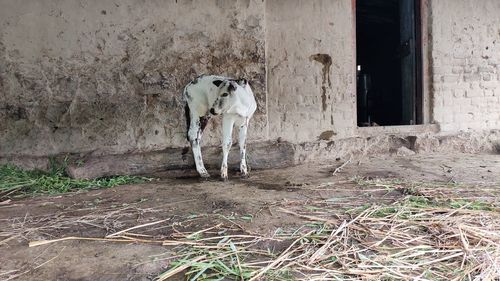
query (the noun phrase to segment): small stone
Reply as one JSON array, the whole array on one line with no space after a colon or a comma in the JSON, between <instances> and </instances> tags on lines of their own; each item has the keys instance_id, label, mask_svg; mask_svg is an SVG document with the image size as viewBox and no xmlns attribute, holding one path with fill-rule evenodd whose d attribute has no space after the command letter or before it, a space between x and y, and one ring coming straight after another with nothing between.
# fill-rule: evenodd
<instances>
[{"instance_id":1,"label":"small stone","mask_svg":"<svg viewBox=\"0 0 500 281\"><path fill-rule=\"evenodd\" d=\"M416 153L412 150L409 149L405 147L401 147L398 149L396 154L399 156L406 156L415 155Z\"/></svg>"}]
</instances>

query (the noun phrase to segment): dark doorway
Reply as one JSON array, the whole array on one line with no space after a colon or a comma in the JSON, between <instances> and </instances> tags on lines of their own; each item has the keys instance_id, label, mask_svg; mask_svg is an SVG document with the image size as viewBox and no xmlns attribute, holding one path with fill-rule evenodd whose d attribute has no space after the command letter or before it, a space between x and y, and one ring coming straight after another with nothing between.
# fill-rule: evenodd
<instances>
[{"instance_id":1,"label":"dark doorway","mask_svg":"<svg viewBox=\"0 0 500 281\"><path fill-rule=\"evenodd\" d=\"M358 126L412 125L421 123L421 113L416 109L420 107L420 66L419 14L420 0L356 0L357 90L357 116Z\"/></svg>"}]
</instances>

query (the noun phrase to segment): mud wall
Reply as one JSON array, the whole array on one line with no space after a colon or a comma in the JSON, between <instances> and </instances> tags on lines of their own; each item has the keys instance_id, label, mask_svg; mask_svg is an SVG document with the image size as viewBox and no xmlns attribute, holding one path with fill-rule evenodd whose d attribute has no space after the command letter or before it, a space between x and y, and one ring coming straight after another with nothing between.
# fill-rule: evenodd
<instances>
[{"instance_id":1,"label":"mud wall","mask_svg":"<svg viewBox=\"0 0 500 281\"><path fill-rule=\"evenodd\" d=\"M24 1L7 0L0 3L0 118L0 155L37 155L42 156L72 152L100 154L109 154L187 146L181 89L191 79L202 73L213 73L249 77L260 105L249 133L251 140L263 139L267 133L265 83L264 4L260 0L137 1L133 0L119 1L36 0ZM220 143L218 123L214 121L204 140L207 145Z\"/></svg>"}]
</instances>

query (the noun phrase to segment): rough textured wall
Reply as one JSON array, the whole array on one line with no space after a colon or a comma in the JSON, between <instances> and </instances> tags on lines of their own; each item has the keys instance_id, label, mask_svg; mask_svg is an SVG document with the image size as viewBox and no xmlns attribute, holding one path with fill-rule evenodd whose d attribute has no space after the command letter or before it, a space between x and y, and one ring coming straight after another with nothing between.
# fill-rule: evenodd
<instances>
[{"instance_id":1,"label":"rough textured wall","mask_svg":"<svg viewBox=\"0 0 500 281\"><path fill-rule=\"evenodd\" d=\"M118 1L2 0L0 7L0 156L25 155L45 156L70 152L91 152L95 155L157 150L185 146L185 124L180 91L185 83L201 72L250 77L260 107L251 125L250 141L281 138L296 143L356 136L358 132L356 125L353 12L350 0L248 0ZM432 83L431 108L433 119L446 132L468 129L480 130L500 127L500 0L430 0L431 62ZM212 122L204 140L206 145L219 145L219 122Z\"/></svg>"},{"instance_id":2,"label":"rough textured wall","mask_svg":"<svg viewBox=\"0 0 500 281\"><path fill-rule=\"evenodd\" d=\"M433 91L434 100L433 104L433 116L435 121L440 124L443 131L496 129L500 128L500 0L432 0L431 5L432 37Z\"/></svg>"},{"instance_id":3,"label":"rough textured wall","mask_svg":"<svg viewBox=\"0 0 500 281\"><path fill-rule=\"evenodd\" d=\"M119 1L36 0L24 1L6 0L0 2L0 121L0 155L46 155L70 152L93 152L97 154L122 153L133 151L144 151L188 145L185 139L185 125L181 89L191 79L202 73L214 73L249 77L258 99L259 109L252 124L250 135L251 140L262 139L267 134L265 84L264 3L259 0L137 1L133 0ZM218 124L212 124L212 130L205 139L205 144L216 144L220 141Z\"/></svg>"},{"instance_id":4,"label":"rough textured wall","mask_svg":"<svg viewBox=\"0 0 500 281\"><path fill-rule=\"evenodd\" d=\"M353 15L351 1L341 0L274 0L266 2L266 36L268 63L267 67L268 77L268 104L270 137L299 142L350 136L354 135L356 127L355 85Z\"/></svg>"}]
</instances>

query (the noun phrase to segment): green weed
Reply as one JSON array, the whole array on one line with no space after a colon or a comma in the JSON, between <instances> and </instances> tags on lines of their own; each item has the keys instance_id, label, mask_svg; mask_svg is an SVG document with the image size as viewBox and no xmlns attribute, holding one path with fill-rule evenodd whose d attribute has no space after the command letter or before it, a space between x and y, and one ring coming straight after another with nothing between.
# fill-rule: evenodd
<instances>
[{"instance_id":1,"label":"green weed","mask_svg":"<svg viewBox=\"0 0 500 281\"><path fill-rule=\"evenodd\" d=\"M68 192L82 189L105 188L126 184L141 183L152 180L150 178L131 176L120 176L87 180L85 179L73 179L67 176L64 171L64 166L53 163L50 172L34 171L27 171L19 168L13 165L8 164L0 166L0 198L13 197L21 197L36 194L55 194Z\"/></svg>"}]
</instances>

